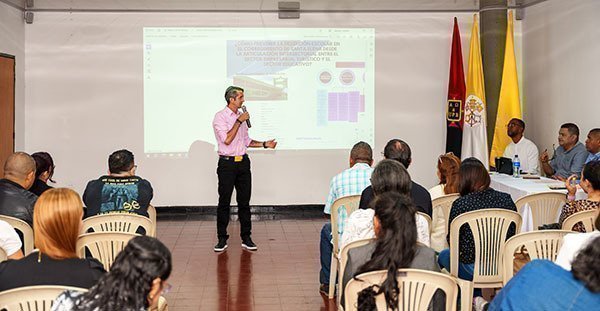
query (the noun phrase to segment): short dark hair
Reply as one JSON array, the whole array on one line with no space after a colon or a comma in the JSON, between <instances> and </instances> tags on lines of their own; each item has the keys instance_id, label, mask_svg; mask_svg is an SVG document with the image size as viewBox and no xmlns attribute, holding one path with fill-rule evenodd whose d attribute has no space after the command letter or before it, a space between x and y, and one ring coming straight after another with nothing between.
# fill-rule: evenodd
<instances>
[{"instance_id":1,"label":"short dark hair","mask_svg":"<svg viewBox=\"0 0 600 311\"><path fill-rule=\"evenodd\" d=\"M525 129L525 122L522 120L518 118L514 118L510 120L509 123L512 122L514 122L518 124L521 128Z\"/></svg>"},{"instance_id":2,"label":"short dark hair","mask_svg":"<svg viewBox=\"0 0 600 311\"><path fill-rule=\"evenodd\" d=\"M600 266L600 237L596 237L589 241L586 247L581 250L572 262L572 273L575 278L583 283L587 289L594 293L600 293L600 269L597 268Z\"/></svg>"},{"instance_id":3,"label":"short dark hair","mask_svg":"<svg viewBox=\"0 0 600 311\"><path fill-rule=\"evenodd\" d=\"M134 157L133 153L126 149L122 149L114 152L110 155L108 161L109 169L110 173L116 174L129 171L133 168L134 164Z\"/></svg>"},{"instance_id":4,"label":"short dark hair","mask_svg":"<svg viewBox=\"0 0 600 311\"><path fill-rule=\"evenodd\" d=\"M234 86L229 86L226 90L224 96L227 103L228 105L231 99L235 99L239 92L244 92L244 89L240 87Z\"/></svg>"},{"instance_id":5,"label":"short dark hair","mask_svg":"<svg viewBox=\"0 0 600 311\"><path fill-rule=\"evenodd\" d=\"M463 196L473 192L485 190L489 187L491 181L487 170L480 160L474 157L470 157L462 161L459 172L460 176L459 189L460 195Z\"/></svg>"},{"instance_id":6,"label":"short dark hair","mask_svg":"<svg viewBox=\"0 0 600 311\"><path fill-rule=\"evenodd\" d=\"M562 129L563 128L567 129L570 134L579 137L579 129L577 125L573 123L564 123L566 124L562 124L560 128Z\"/></svg>"},{"instance_id":7,"label":"short dark hair","mask_svg":"<svg viewBox=\"0 0 600 311\"><path fill-rule=\"evenodd\" d=\"M43 173L47 171L50 173L50 178L52 174L54 169L54 163L52 158L49 153L45 152L36 152L31 155L31 157L35 160L36 164L36 172L35 177L37 178Z\"/></svg>"},{"instance_id":8,"label":"short dark hair","mask_svg":"<svg viewBox=\"0 0 600 311\"><path fill-rule=\"evenodd\" d=\"M356 162L360 161L361 162L367 162L371 163L373 160L373 155L371 146L368 143L361 141L357 143L356 143L351 150L350 157L350 158Z\"/></svg>"},{"instance_id":9,"label":"short dark hair","mask_svg":"<svg viewBox=\"0 0 600 311\"><path fill-rule=\"evenodd\" d=\"M589 131L589 135L597 136L600 137L600 128L594 128Z\"/></svg>"},{"instance_id":10,"label":"short dark hair","mask_svg":"<svg viewBox=\"0 0 600 311\"><path fill-rule=\"evenodd\" d=\"M384 148L384 156L386 159L390 159L398 161L401 163L407 168L409 167L411 160L411 150L408 144L402 140L398 139L393 139L388 142Z\"/></svg>"},{"instance_id":11,"label":"short dark hair","mask_svg":"<svg viewBox=\"0 0 600 311\"><path fill-rule=\"evenodd\" d=\"M594 160L596 161L591 161L584 165L583 172L583 178L588 181L589 181L592 186L593 190L600 190L600 160Z\"/></svg>"},{"instance_id":12,"label":"short dark hair","mask_svg":"<svg viewBox=\"0 0 600 311\"><path fill-rule=\"evenodd\" d=\"M371 183L375 196L385 192L391 191L406 195L410 193L412 184L410 175L404 166L394 160L388 159L384 159L376 165L371 176Z\"/></svg>"}]
</instances>

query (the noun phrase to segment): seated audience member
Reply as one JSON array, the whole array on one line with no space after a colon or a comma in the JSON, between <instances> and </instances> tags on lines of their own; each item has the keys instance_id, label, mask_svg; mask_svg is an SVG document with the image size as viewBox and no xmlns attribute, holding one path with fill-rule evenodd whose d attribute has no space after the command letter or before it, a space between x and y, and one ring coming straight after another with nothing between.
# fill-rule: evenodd
<instances>
[{"instance_id":1,"label":"seated audience member","mask_svg":"<svg viewBox=\"0 0 600 311\"><path fill-rule=\"evenodd\" d=\"M368 143L362 141L355 144L351 150L349 161L349 168L343 171L332 178L328 196L323 212L327 215L331 215L331 208L335 200L345 196L358 195L370 184L370 179L373 169L371 166L373 164L372 149ZM321 264L320 277L320 292L324 294L328 294L329 286L331 257L333 251L331 222L327 222L321 229L320 240L320 260ZM338 214L339 224L337 229L339 233L343 233L343 229L348 215L344 214Z\"/></svg>"},{"instance_id":2,"label":"seated audience member","mask_svg":"<svg viewBox=\"0 0 600 311\"><path fill-rule=\"evenodd\" d=\"M459 172L461 160L452 153L447 153L439 157L437 165L437 175L441 183L429 190L432 200L441 196L451 194L457 194L459 191ZM446 216L441 208L437 208L432 211L432 217L431 242L430 246L438 252L448 247L446 243Z\"/></svg>"},{"instance_id":3,"label":"seated audience member","mask_svg":"<svg viewBox=\"0 0 600 311\"><path fill-rule=\"evenodd\" d=\"M490 178L488 172L482 163L477 158L467 158L461 163L460 172L460 197L453 202L449 217L448 228L456 217L464 213L483 209L498 208L517 211L515 204L509 194L497 191L489 187L490 183ZM469 280L473 280L473 273L475 257L475 249L473 235L471 230L466 224L460 228L459 235L459 267L458 276L462 279ZM450 250L446 249L439 253L438 264L450 272ZM483 301L481 293L481 289L475 289L474 294L476 306L480 306ZM508 231L507 238L512 237L515 233L515 225L511 224ZM450 230L446 238L449 245L450 235Z\"/></svg>"},{"instance_id":4,"label":"seated audience member","mask_svg":"<svg viewBox=\"0 0 600 311\"><path fill-rule=\"evenodd\" d=\"M417 242L417 235L415 219L416 209L410 197L396 192L387 192L377 195L371 205L375 211L374 224L376 239L369 244L354 248L349 250L347 263L344 271L342 287L344 289L351 278L359 279L358 274L379 270L388 270L387 278L375 292L371 289L360 293L368 296L370 291L371 295L384 294L389 307L396 304L398 298L394 293L398 291L398 286L396 275L397 269L408 268L420 269L440 272L436 259L435 252L426 246ZM443 309L443 301L441 306L437 305L434 309ZM344 302L344 295L341 300Z\"/></svg>"},{"instance_id":5,"label":"seated audience member","mask_svg":"<svg viewBox=\"0 0 600 311\"><path fill-rule=\"evenodd\" d=\"M432 200L445 195L458 193L459 179L459 172L461 160L452 153L451 152L439 156L437 166L437 175L439 180L439 184L429 189L429 192Z\"/></svg>"},{"instance_id":6,"label":"seated audience member","mask_svg":"<svg viewBox=\"0 0 600 311\"><path fill-rule=\"evenodd\" d=\"M595 224L596 230L591 232L583 233L571 233L564 236L563 239L562 245L556 258L555 263L560 266L564 269L570 271L572 262L576 256L579 251L587 245L594 239L600 236L600 214L596 217Z\"/></svg>"},{"instance_id":7,"label":"seated audience member","mask_svg":"<svg viewBox=\"0 0 600 311\"><path fill-rule=\"evenodd\" d=\"M566 270L548 260L534 260L523 267L500 291L490 304L488 310L492 311L497 310L597 310L600 306L600 252L600 237L597 237L582 249L573 261L571 271Z\"/></svg>"},{"instance_id":8,"label":"seated audience member","mask_svg":"<svg viewBox=\"0 0 600 311\"><path fill-rule=\"evenodd\" d=\"M0 249L6 254L8 259L19 259L23 257L23 253L21 249L22 243L17 233L13 227L8 223L4 221L0 220Z\"/></svg>"},{"instance_id":9,"label":"seated audience member","mask_svg":"<svg viewBox=\"0 0 600 311\"><path fill-rule=\"evenodd\" d=\"M33 223L33 211L34 205L37 199L36 195L28 191L34 181L36 164L32 157L26 153L22 152L16 152L9 156L4 165L4 178L0 180L0 215L15 217L26 222L31 226Z\"/></svg>"},{"instance_id":10,"label":"seated audience member","mask_svg":"<svg viewBox=\"0 0 600 311\"><path fill-rule=\"evenodd\" d=\"M394 192L408 196L410 192L411 182L410 176L404 166L397 161L385 159L376 165L371 176L371 184L375 197L380 194L388 192ZM375 235L373 229L373 212L371 208L364 210L357 210L349 217L347 226L340 241L340 249L346 244L359 239L371 238ZM421 215L416 214L417 236L417 241L429 247L430 243L428 221Z\"/></svg>"},{"instance_id":11,"label":"seated audience member","mask_svg":"<svg viewBox=\"0 0 600 311\"><path fill-rule=\"evenodd\" d=\"M600 161L600 128L593 128L588 134L585 144L586 149L589 153L585 163L593 161Z\"/></svg>"},{"instance_id":12,"label":"seated audience member","mask_svg":"<svg viewBox=\"0 0 600 311\"><path fill-rule=\"evenodd\" d=\"M112 153L108 158L109 175L101 176L99 179L90 181L87 185L83 197L83 201L86 207L86 218L101 214L114 212L133 213L148 217L148 207L153 196L153 189L150 182L135 175L137 166L134 162L134 154L127 150L119 150Z\"/></svg>"},{"instance_id":13,"label":"seated audience member","mask_svg":"<svg viewBox=\"0 0 600 311\"><path fill-rule=\"evenodd\" d=\"M507 135L511 138L511 142L506 147L503 154L503 157L514 159L515 155L519 155L520 165L520 170L530 174L539 174L539 154L538 149L532 141L524 137L525 123L520 119L514 118L509 121L507 128Z\"/></svg>"},{"instance_id":14,"label":"seated audience member","mask_svg":"<svg viewBox=\"0 0 600 311\"><path fill-rule=\"evenodd\" d=\"M578 126L572 123L566 123L561 126L558 137L559 147L555 150L552 160L549 156L547 150L541 153L540 159L544 173L555 179L565 181L570 175L579 175L588 156L588 153L583 144L579 143L579 130Z\"/></svg>"},{"instance_id":15,"label":"seated audience member","mask_svg":"<svg viewBox=\"0 0 600 311\"><path fill-rule=\"evenodd\" d=\"M34 243L37 249L20 260L8 260L0 263L0 291L26 286L41 285L56 285L71 286L83 288L89 288L95 284L105 272L101 263L94 259L78 259L76 245L82 224L83 208L80 197L75 191L65 188L55 188L47 191L38 199L34 211Z\"/></svg>"},{"instance_id":16,"label":"seated audience member","mask_svg":"<svg viewBox=\"0 0 600 311\"><path fill-rule=\"evenodd\" d=\"M87 293L72 291L65 291L56 299L52 307L52 311L90 310L99 311L128 310L136 311L149 310L157 310L159 297L170 290L170 286L167 282L172 269L171 253L167 247L157 239L145 236L138 236L129 241L125 248L118 254L109 272L104 275Z\"/></svg>"},{"instance_id":17,"label":"seated audience member","mask_svg":"<svg viewBox=\"0 0 600 311\"><path fill-rule=\"evenodd\" d=\"M578 212L589 210L597 210L600 206L600 161L592 161L585 165L581 174L580 186L588 195L586 199L579 200L575 200L575 197L577 189L575 182L578 176L573 175L568 178L565 183L568 190L568 201L562 209L559 219L560 227L566 218ZM585 229L581 223L577 223L572 230L580 232L585 232Z\"/></svg>"},{"instance_id":18,"label":"seated audience member","mask_svg":"<svg viewBox=\"0 0 600 311\"><path fill-rule=\"evenodd\" d=\"M407 170L412 161L411 156L411 149L407 143L399 139L392 139L385 145L383 154L385 159L395 160L404 165ZM410 196L419 212L422 212L432 217L432 208L431 197L428 191L420 185L412 181ZM374 198L373 189L369 186L361 193L360 209L366 209Z\"/></svg>"},{"instance_id":19,"label":"seated audience member","mask_svg":"<svg viewBox=\"0 0 600 311\"><path fill-rule=\"evenodd\" d=\"M45 191L52 188L52 187L47 184L48 180L54 182L52 178L54 171L55 166L52 157L46 152L36 152L30 156L36 161L36 169L35 180L29 191L39 196Z\"/></svg>"}]
</instances>

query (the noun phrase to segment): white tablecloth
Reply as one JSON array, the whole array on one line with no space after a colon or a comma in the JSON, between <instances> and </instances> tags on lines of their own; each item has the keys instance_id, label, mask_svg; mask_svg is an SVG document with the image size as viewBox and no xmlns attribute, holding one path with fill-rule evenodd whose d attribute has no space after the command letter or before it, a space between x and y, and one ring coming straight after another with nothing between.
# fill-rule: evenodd
<instances>
[{"instance_id":1,"label":"white tablecloth","mask_svg":"<svg viewBox=\"0 0 600 311\"><path fill-rule=\"evenodd\" d=\"M551 185L564 186L564 182L559 181L543 177L540 179L531 179L515 178L511 176L503 174L491 173L491 187L496 190L510 194L513 200L514 201L526 195L542 192L553 191L566 194L568 190L553 190L548 187ZM534 230L529 208L526 204L521 214L523 221L522 223L521 232L526 232ZM587 194L579 188L576 194L576 199L583 199L587 198ZM557 217L556 222L559 221Z\"/></svg>"}]
</instances>

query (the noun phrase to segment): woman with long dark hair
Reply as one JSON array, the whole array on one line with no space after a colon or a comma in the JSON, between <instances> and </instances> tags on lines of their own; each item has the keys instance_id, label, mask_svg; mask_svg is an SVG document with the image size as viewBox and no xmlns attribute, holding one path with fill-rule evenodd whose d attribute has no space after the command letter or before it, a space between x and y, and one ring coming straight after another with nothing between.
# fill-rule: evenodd
<instances>
[{"instance_id":1,"label":"woman with long dark hair","mask_svg":"<svg viewBox=\"0 0 600 311\"><path fill-rule=\"evenodd\" d=\"M137 236L131 240L117 256L109 272L94 286L86 293L66 291L57 298L52 308L53 311L81 310L94 311L130 310L137 311L152 309L156 309L161 293L168 290L170 286L166 281L170 275L172 269L171 254L167 247L157 239L146 236Z\"/></svg>"},{"instance_id":2,"label":"woman with long dark hair","mask_svg":"<svg viewBox=\"0 0 600 311\"><path fill-rule=\"evenodd\" d=\"M54 172L55 167L54 162L52 158L49 153L45 152L36 152L31 155L36 163L36 167L35 180L29 191L39 196L43 193L49 189L54 188L47 184L48 181L55 182L52 179Z\"/></svg>"},{"instance_id":3,"label":"woman with long dark hair","mask_svg":"<svg viewBox=\"0 0 600 311\"><path fill-rule=\"evenodd\" d=\"M388 308L397 309L399 291L396 276L397 270L403 268L411 268L435 271L440 271L434 251L428 247L417 242L416 209L410 197L396 192L386 192L377 195L370 206L375 209L374 228L376 237L375 241L363 246L351 249L348 253L348 260L344 272L342 286L343 290L351 278L363 273L378 270L388 270L388 278L375 290L370 288L362 292L359 296L359 303L371 304L374 308L374 295L384 294Z\"/></svg>"}]
</instances>

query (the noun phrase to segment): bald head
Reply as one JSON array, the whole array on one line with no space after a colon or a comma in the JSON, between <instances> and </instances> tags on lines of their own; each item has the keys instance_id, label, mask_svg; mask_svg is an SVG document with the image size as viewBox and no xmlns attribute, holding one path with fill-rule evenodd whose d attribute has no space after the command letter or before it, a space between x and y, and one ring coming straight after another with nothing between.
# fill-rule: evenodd
<instances>
[{"instance_id":1,"label":"bald head","mask_svg":"<svg viewBox=\"0 0 600 311\"><path fill-rule=\"evenodd\" d=\"M29 189L34 181L35 175L36 164L34 159L28 154L24 152L16 152L9 156L4 165L4 178L10 180L19 184L25 188Z\"/></svg>"}]
</instances>

